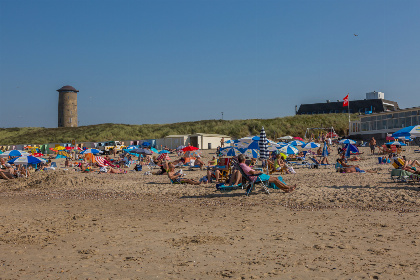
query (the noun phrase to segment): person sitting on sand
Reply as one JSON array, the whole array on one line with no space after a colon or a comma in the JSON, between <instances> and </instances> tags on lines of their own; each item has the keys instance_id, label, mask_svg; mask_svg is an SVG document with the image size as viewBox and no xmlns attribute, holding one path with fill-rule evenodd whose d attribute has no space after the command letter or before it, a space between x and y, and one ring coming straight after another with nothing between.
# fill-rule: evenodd
<instances>
[{"instance_id":1,"label":"person sitting on sand","mask_svg":"<svg viewBox=\"0 0 420 280\"><path fill-rule=\"evenodd\" d=\"M12 173L11 173L9 169L1 169L0 172L0 178L2 178L6 180L16 179L17 177Z\"/></svg>"},{"instance_id":2,"label":"person sitting on sand","mask_svg":"<svg viewBox=\"0 0 420 280\"><path fill-rule=\"evenodd\" d=\"M209 167L213 167L217 165L218 160L217 159L215 155L214 157L213 155L212 160L208 161L208 163Z\"/></svg>"},{"instance_id":3,"label":"person sitting on sand","mask_svg":"<svg viewBox=\"0 0 420 280\"><path fill-rule=\"evenodd\" d=\"M183 184L185 183L195 185L199 185L202 183L191 179L183 178L181 177L185 174L179 172L175 172L175 168L173 164L169 162L168 167L169 169L167 173L170 180L175 184Z\"/></svg>"},{"instance_id":4,"label":"person sitting on sand","mask_svg":"<svg viewBox=\"0 0 420 280\"><path fill-rule=\"evenodd\" d=\"M274 184L280 189L288 193L296 189L296 185L290 186L288 186L281 182L278 178L274 177L270 177L269 175L261 173L252 169L252 168L246 165L245 163L246 157L242 154L238 156L239 165L242 169L244 173L248 175L253 182L266 181L267 181Z\"/></svg>"}]
</instances>

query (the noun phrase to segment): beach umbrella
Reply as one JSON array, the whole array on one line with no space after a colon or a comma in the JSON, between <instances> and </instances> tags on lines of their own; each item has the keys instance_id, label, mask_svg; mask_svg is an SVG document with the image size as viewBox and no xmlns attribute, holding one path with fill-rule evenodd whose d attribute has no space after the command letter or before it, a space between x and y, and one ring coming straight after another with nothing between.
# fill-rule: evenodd
<instances>
[{"instance_id":1,"label":"beach umbrella","mask_svg":"<svg viewBox=\"0 0 420 280\"><path fill-rule=\"evenodd\" d=\"M303 141L303 138L299 137L293 137L294 140L298 140Z\"/></svg>"},{"instance_id":2,"label":"beach umbrella","mask_svg":"<svg viewBox=\"0 0 420 280\"><path fill-rule=\"evenodd\" d=\"M95 155L101 153L101 151L97 149L89 149L85 150L79 153L82 154L93 154Z\"/></svg>"},{"instance_id":3,"label":"beach umbrella","mask_svg":"<svg viewBox=\"0 0 420 280\"><path fill-rule=\"evenodd\" d=\"M291 145L287 145L282 147L278 150L286 154L297 154L299 152L297 148L295 146Z\"/></svg>"},{"instance_id":4,"label":"beach umbrella","mask_svg":"<svg viewBox=\"0 0 420 280\"><path fill-rule=\"evenodd\" d=\"M356 144L356 141L349 139L342 139L344 140L340 140L339 143L342 144Z\"/></svg>"},{"instance_id":5,"label":"beach umbrella","mask_svg":"<svg viewBox=\"0 0 420 280\"><path fill-rule=\"evenodd\" d=\"M154 153L159 153L159 151L155 148L151 148L150 150ZM169 153L169 152L168 151L168 153Z\"/></svg>"},{"instance_id":6,"label":"beach umbrella","mask_svg":"<svg viewBox=\"0 0 420 280\"><path fill-rule=\"evenodd\" d=\"M300 140L295 140L293 141L292 141L288 144L295 146L301 146L305 145L305 142L304 142Z\"/></svg>"},{"instance_id":7,"label":"beach umbrella","mask_svg":"<svg viewBox=\"0 0 420 280\"><path fill-rule=\"evenodd\" d=\"M230 144L238 143L240 141L238 140L228 140L226 141L225 142L225 143Z\"/></svg>"},{"instance_id":8,"label":"beach umbrella","mask_svg":"<svg viewBox=\"0 0 420 280\"><path fill-rule=\"evenodd\" d=\"M329 155L328 150L328 146L325 140L324 143L322 154L323 157L327 157Z\"/></svg>"},{"instance_id":9,"label":"beach umbrella","mask_svg":"<svg viewBox=\"0 0 420 280\"><path fill-rule=\"evenodd\" d=\"M41 160L33 156L29 155L27 156L22 156L17 158L11 159L13 160L8 161L8 163L17 165L22 164L27 165L32 164L36 164L41 162Z\"/></svg>"},{"instance_id":10,"label":"beach umbrella","mask_svg":"<svg viewBox=\"0 0 420 280\"><path fill-rule=\"evenodd\" d=\"M420 137L420 125L415 125L417 126L412 126L406 127L392 134L392 136L397 138L402 136L409 137L413 138Z\"/></svg>"},{"instance_id":11,"label":"beach umbrella","mask_svg":"<svg viewBox=\"0 0 420 280\"><path fill-rule=\"evenodd\" d=\"M36 157L40 157L44 155L41 153L34 153L33 156Z\"/></svg>"},{"instance_id":12,"label":"beach umbrella","mask_svg":"<svg viewBox=\"0 0 420 280\"><path fill-rule=\"evenodd\" d=\"M258 142L259 149L260 153L260 158L263 159L268 159L270 154L268 148L268 143L265 130L263 126L260 132L260 138Z\"/></svg>"},{"instance_id":13,"label":"beach umbrella","mask_svg":"<svg viewBox=\"0 0 420 280\"><path fill-rule=\"evenodd\" d=\"M157 151L157 150L155 151L160 154L166 154L170 153L170 152L166 150L162 150L158 152ZM152 147L152 149L153 149L153 148Z\"/></svg>"},{"instance_id":14,"label":"beach umbrella","mask_svg":"<svg viewBox=\"0 0 420 280\"><path fill-rule=\"evenodd\" d=\"M284 140L288 141L293 140L293 137L291 136L282 136L284 137L276 138L280 140Z\"/></svg>"},{"instance_id":15,"label":"beach umbrella","mask_svg":"<svg viewBox=\"0 0 420 280\"><path fill-rule=\"evenodd\" d=\"M241 148L239 149L242 154L248 157L253 158L258 158L260 157L260 153L259 150L255 149L251 149Z\"/></svg>"},{"instance_id":16,"label":"beach umbrella","mask_svg":"<svg viewBox=\"0 0 420 280\"><path fill-rule=\"evenodd\" d=\"M36 164L41 163L41 160L33 156L29 155L27 156L22 156L17 158L11 159L13 160L8 161L8 163L18 165L26 165L26 176L27 178L27 174L28 168L27 168L29 164Z\"/></svg>"},{"instance_id":17,"label":"beach umbrella","mask_svg":"<svg viewBox=\"0 0 420 280\"><path fill-rule=\"evenodd\" d=\"M196 147L190 146L188 146L181 149L185 152L188 151L190 151L198 150L198 148Z\"/></svg>"},{"instance_id":18,"label":"beach umbrella","mask_svg":"<svg viewBox=\"0 0 420 280\"><path fill-rule=\"evenodd\" d=\"M394 142L389 142L385 144L387 145L391 145L402 146L406 146L406 144L398 141L392 141Z\"/></svg>"},{"instance_id":19,"label":"beach umbrella","mask_svg":"<svg viewBox=\"0 0 420 280\"><path fill-rule=\"evenodd\" d=\"M320 144L312 142L310 142L302 146L302 148L307 149L316 148L320 147Z\"/></svg>"},{"instance_id":20,"label":"beach umbrella","mask_svg":"<svg viewBox=\"0 0 420 280\"><path fill-rule=\"evenodd\" d=\"M134 149L130 151L133 153L145 155L152 155L152 151L148 150L149 149L137 148L139 149Z\"/></svg>"},{"instance_id":21,"label":"beach umbrella","mask_svg":"<svg viewBox=\"0 0 420 280\"><path fill-rule=\"evenodd\" d=\"M11 151L7 151L1 154L0 153L0 157L13 157L18 156L18 157L22 156L26 156L30 155L30 154L24 151L20 150L9 150Z\"/></svg>"},{"instance_id":22,"label":"beach umbrella","mask_svg":"<svg viewBox=\"0 0 420 280\"><path fill-rule=\"evenodd\" d=\"M65 150L66 148L62 146L58 146L52 149L56 151L62 150Z\"/></svg>"},{"instance_id":23,"label":"beach umbrella","mask_svg":"<svg viewBox=\"0 0 420 280\"><path fill-rule=\"evenodd\" d=\"M243 153L237 148L235 147L228 147L226 148L221 148L220 150L220 154L224 156L237 156Z\"/></svg>"}]
</instances>

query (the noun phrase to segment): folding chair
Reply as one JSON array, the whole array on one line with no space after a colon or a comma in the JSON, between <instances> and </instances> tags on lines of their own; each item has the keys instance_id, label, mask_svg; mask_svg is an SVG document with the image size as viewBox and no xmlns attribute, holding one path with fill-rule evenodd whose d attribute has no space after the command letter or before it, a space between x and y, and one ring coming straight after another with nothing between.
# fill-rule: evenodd
<instances>
[{"instance_id":1,"label":"folding chair","mask_svg":"<svg viewBox=\"0 0 420 280\"><path fill-rule=\"evenodd\" d=\"M247 187L246 188L246 195L249 196L249 195L256 184L260 184L266 193L269 194L268 184L269 186L268 180L255 182L251 180L249 176L245 173L236 160L232 159L231 162L233 166L239 170L243 178L246 181L244 185L243 183L243 188ZM254 176L259 176L257 175L251 175ZM262 174L261 172L260 176Z\"/></svg>"},{"instance_id":2,"label":"folding chair","mask_svg":"<svg viewBox=\"0 0 420 280\"><path fill-rule=\"evenodd\" d=\"M220 180L225 181L228 179L231 172L231 158L223 158L219 159L218 169L220 173L219 178ZM220 168L223 166L225 168Z\"/></svg>"}]
</instances>

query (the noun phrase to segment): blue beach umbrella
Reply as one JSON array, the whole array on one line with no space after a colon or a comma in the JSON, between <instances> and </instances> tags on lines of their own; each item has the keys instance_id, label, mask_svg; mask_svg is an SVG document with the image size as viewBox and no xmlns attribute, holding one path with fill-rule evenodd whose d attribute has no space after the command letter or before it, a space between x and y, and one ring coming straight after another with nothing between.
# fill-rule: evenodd
<instances>
[{"instance_id":1,"label":"blue beach umbrella","mask_svg":"<svg viewBox=\"0 0 420 280\"><path fill-rule=\"evenodd\" d=\"M356 144L356 141L349 139L342 139L344 140L340 140L339 143L342 144Z\"/></svg>"},{"instance_id":2,"label":"blue beach umbrella","mask_svg":"<svg viewBox=\"0 0 420 280\"><path fill-rule=\"evenodd\" d=\"M320 147L320 144L312 142L310 142L302 146L302 148L307 149L316 148Z\"/></svg>"},{"instance_id":3,"label":"blue beach umbrella","mask_svg":"<svg viewBox=\"0 0 420 280\"><path fill-rule=\"evenodd\" d=\"M33 156L29 155L30 156L23 156L16 158L13 159L8 162L9 163L17 165L21 165L20 164L28 166L30 164L37 164L42 162L41 160ZM26 168L26 178L27 176L27 172L28 168Z\"/></svg>"},{"instance_id":4,"label":"blue beach umbrella","mask_svg":"<svg viewBox=\"0 0 420 280\"><path fill-rule=\"evenodd\" d=\"M101 153L101 151L97 149L89 149L85 150L79 153L82 154L93 154L95 155Z\"/></svg>"},{"instance_id":5,"label":"blue beach umbrella","mask_svg":"<svg viewBox=\"0 0 420 280\"><path fill-rule=\"evenodd\" d=\"M282 147L278 150L286 154L297 154L299 152L297 148L295 146L291 145L287 145Z\"/></svg>"},{"instance_id":6,"label":"blue beach umbrella","mask_svg":"<svg viewBox=\"0 0 420 280\"><path fill-rule=\"evenodd\" d=\"M258 158L260 157L260 153L259 150L255 149L251 149L241 148L238 150L244 155L251 158Z\"/></svg>"},{"instance_id":7,"label":"blue beach umbrella","mask_svg":"<svg viewBox=\"0 0 420 280\"><path fill-rule=\"evenodd\" d=\"M30 154L24 151L18 150L9 150L11 151L7 151L1 154L0 153L0 157L13 157L18 156L18 157L22 156L26 156L30 155Z\"/></svg>"},{"instance_id":8,"label":"blue beach umbrella","mask_svg":"<svg viewBox=\"0 0 420 280\"><path fill-rule=\"evenodd\" d=\"M168 154L170 153L170 152L166 150L162 150L158 152L156 149L156 152L160 154L165 154L163 153ZM150 149L153 151L154 148Z\"/></svg>"},{"instance_id":9,"label":"blue beach umbrella","mask_svg":"<svg viewBox=\"0 0 420 280\"><path fill-rule=\"evenodd\" d=\"M295 146L301 146L305 145L305 142L303 141L297 140L293 140L295 141L292 141L288 144Z\"/></svg>"},{"instance_id":10,"label":"blue beach umbrella","mask_svg":"<svg viewBox=\"0 0 420 280\"><path fill-rule=\"evenodd\" d=\"M147 149L140 148L138 149L131 150L132 153L134 153L146 155L152 155L152 152L151 151Z\"/></svg>"},{"instance_id":11,"label":"blue beach umbrella","mask_svg":"<svg viewBox=\"0 0 420 280\"><path fill-rule=\"evenodd\" d=\"M420 125L415 125L417 126L412 126L406 127L392 134L392 137L396 137L395 138L404 136L413 138L420 137Z\"/></svg>"},{"instance_id":12,"label":"blue beach umbrella","mask_svg":"<svg viewBox=\"0 0 420 280\"><path fill-rule=\"evenodd\" d=\"M224 156L237 156L243 153L237 148L235 147L228 147L226 148L221 148L220 150L220 154Z\"/></svg>"},{"instance_id":13,"label":"blue beach umbrella","mask_svg":"<svg viewBox=\"0 0 420 280\"><path fill-rule=\"evenodd\" d=\"M125 149L130 150L135 149L139 147L136 145L131 145L129 146Z\"/></svg>"}]
</instances>

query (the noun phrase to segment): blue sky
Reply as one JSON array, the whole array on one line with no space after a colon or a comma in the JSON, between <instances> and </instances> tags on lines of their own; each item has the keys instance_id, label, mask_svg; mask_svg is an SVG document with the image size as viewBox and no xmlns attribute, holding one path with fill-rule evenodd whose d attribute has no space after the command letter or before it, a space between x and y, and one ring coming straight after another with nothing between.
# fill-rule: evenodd
<instances>
[{"instance_id":1,"label":"blue sky","mask_svg":"<svg viewBox=\"0 0 420 280\"><path fill-rule=\"evenodd\" d=\"M109 122L126 124L167 123L212 119L220 119L223 111L225 119L269 118L293 115L295 105L341 99L350 92L350 100L365 99L365 93L375 90L384 92L386 99L397 101L402 108L420 106L420 1L314 1L310 0L270 1L203 1L140 1L8 1L0 0L0 127L30 126L57 127L58 88L70 84L78 90L79 126Z\"/></svg>"}]
</instances>

